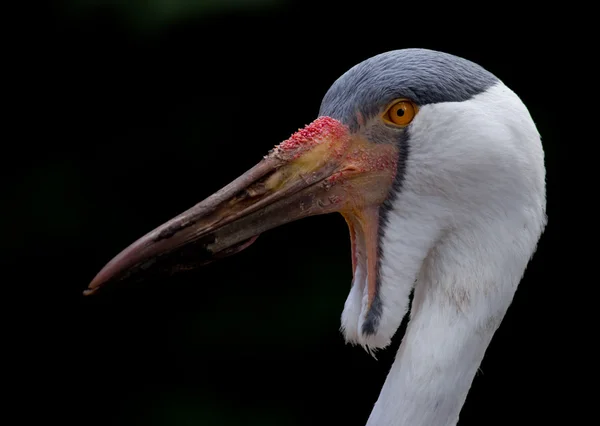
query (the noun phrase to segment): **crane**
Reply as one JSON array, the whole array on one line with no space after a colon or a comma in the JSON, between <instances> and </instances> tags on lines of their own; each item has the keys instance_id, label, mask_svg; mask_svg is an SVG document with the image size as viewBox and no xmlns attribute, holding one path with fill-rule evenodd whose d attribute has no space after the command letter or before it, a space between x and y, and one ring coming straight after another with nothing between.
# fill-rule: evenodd
<instances>
[{"instance_id":1,"label":"crane","mask_svg":"<svg viewBox=\"0 0 600 426\"><path fill-rule=\"evenodd\" d=\"M191 247L199 265L245 250L262 232L302 218L339 211L348 224L351 242L353 281L341 315L341 329L346 341L372 352L387 347L409 309L410 293L414 291L409 322L400 347L366 425L371 426L455 426L478 367L493 336L503 319L547 223L544 153L539 134L526 106L498 77L467 59L428 49L412 48L385 52L364 60L341 75L324 95L317 119L274 147L258 164L212 195L134 242L109 262L89 284L86 295Z\"/></svg>"}]
</instances>

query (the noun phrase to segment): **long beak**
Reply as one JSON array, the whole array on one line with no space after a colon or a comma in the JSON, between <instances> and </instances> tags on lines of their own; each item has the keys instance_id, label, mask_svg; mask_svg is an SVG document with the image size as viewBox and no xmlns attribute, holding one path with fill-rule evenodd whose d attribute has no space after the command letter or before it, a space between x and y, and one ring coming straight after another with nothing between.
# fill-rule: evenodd
<instances>
[{"instance_id":1,"label":"long beak","mask_svg":"<svg viewBox=\"0 0 600 426\"><path fill-rule=\"evenodd\" d=\"M359 251L355 245L362 241L365 251L373 251L373 263L376 255L377 210L389 192L396 171L397 148L393 145L375 144L356 134L352 134L346 126L329 117L321 117L277 146L254 167L208 198L140 238L111 260L95 277L84 294L92 294L107 283L119 281L140 270L145 269L165 256L171 257L192 247L196 266L236 253L249 246L259 234L277 226L309 216L341 211L350 226L353 251L353 268ZM368 285L375 291L374 281Z\"/></svg>"}]
</instances>

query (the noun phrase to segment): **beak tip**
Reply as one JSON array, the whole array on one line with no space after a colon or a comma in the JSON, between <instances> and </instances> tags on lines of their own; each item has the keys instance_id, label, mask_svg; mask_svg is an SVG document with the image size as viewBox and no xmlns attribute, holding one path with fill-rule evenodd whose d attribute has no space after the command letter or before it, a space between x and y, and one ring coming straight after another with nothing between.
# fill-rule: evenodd
<instances>
[{"instance_id":1,"label":"beak tip","mask_svg":"<svg viewBox=\"0 0 600 426\"><path fill-rule=\"evenodd\" d=\"M83 291L83 296L89 296L95 294L99 290L100 286L96 283L93 280L88 286L88 288Z\"/></svg>"},{"instance_id":2,"label":"beak tip","mask_svg":"<svg viewBox=\"0 0 600 426\"><path fill-rule=\"evenodd\" d=\"M96 275L92 281L88 284L88 288L83 291L83 295L86 296L92 295L97 293L100 288L106 283L106 279L103 275L104 270L101 271L101 272Z\"/></svg>"}]
</instances>

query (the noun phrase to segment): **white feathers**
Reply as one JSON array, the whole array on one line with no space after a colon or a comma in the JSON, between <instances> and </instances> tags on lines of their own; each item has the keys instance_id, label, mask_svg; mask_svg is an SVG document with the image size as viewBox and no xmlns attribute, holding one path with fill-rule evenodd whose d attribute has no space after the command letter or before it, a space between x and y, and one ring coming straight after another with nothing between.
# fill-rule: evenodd
<instances>
[{"instance_id":1,"label":"white feathers","mask_svg":"<svg viewBox=\"0 0 600 426\"><path fill-rule=\"evenodd\" d=\"M544 155L538 133L528 111L517 96L500 82L491 88L467 101L423 105L410 127L410 147L402 191L397 197L381 242L381 284L382 316L376 335L367 337L361 334L364 281L364 259L360 259L354 284L345 305L342 322L346 339L373 348L387 347L407 311L410 291L416 283L410 322L397 356L367 425L390 426L454 426L474 376L490 341L511 303L514 293L546 223Z\"/></svg>"}]
</instances>

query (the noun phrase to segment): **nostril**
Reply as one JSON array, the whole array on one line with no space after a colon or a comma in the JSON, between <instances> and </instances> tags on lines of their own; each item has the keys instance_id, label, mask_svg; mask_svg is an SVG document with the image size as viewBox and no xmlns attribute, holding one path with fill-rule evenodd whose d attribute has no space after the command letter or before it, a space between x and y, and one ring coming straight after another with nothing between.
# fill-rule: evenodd
<instances>
[{"instance_id":1,"label":"nostril","mask_svg":"<svg viewBox=\"0 0 600 426\"><path fill-rule=\"evenodd\" d=\"M345 167L340 171L343 173L350 173L357 172L360 170L354 165L349 165Z\"/></svg>"}]
</instances>

